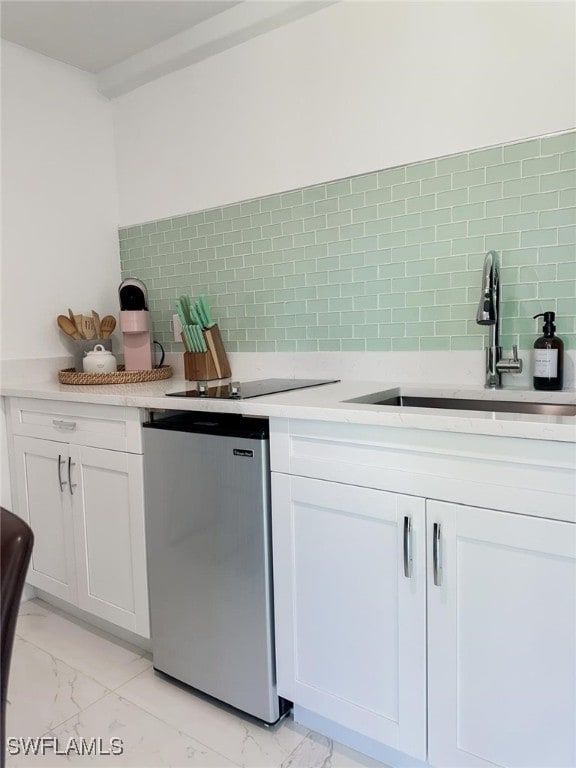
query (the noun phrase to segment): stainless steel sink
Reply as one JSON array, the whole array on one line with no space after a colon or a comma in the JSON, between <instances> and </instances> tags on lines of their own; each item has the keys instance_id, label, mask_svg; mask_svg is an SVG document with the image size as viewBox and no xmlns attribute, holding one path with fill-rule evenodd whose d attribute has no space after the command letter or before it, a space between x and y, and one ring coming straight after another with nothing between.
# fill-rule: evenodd
<instances>
[{"instance_id":1,"label":"stainless steel sink","mask_svg":"<svg viewBox=\"0 0 576 768\"><path fill-rule=\"evenodd\" d=\"M351 402L377 405L382 406L409 407L480 411L562 416L576 416L576 405L570 404L528 402L487 399L472 399L418 396L399 394L394 394L384 391L346 401Z\"/></svg>"}]
</instances>

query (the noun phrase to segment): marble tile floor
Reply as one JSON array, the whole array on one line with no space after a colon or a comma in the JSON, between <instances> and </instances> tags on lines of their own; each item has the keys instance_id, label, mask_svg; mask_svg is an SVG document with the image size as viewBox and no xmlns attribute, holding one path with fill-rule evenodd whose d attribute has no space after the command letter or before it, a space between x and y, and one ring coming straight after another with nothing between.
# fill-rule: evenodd
<instances>
[{"instance_id":1,"label":"marble tile floor","mask_svg":"<svg viewBox=\"0 0 576 768\"><path fill-rule=\"evenodd\" d=\"M195 768L384 768L382 764L296 724L290 716L273 729L261 726L163 679L153 671L150 655L53 608L44 602L34 599L22 604L16 632L8 692L7 737L12 737L7 754L7 767L36 766L43 768L99 764L104 768L156 768L188 766ZM54 747L65 753L70 739L79 744L82 737L87 741L100 738L103 749L113 752L111 739L122 739L122 755L55 754ZM44 755L24 754L21 742L15 743L15 738L54 737L54 741L44 740Z\"/></svg>"}]
</instances>

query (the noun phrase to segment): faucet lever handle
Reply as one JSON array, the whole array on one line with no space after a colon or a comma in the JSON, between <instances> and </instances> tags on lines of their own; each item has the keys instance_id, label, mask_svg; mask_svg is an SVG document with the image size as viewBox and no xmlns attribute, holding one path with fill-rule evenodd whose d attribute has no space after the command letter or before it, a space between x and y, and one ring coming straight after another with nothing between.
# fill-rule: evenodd
<instances>
[{"instance_id":1,"label":"faucet lever handle","mask_svg":"<svg viewBox=\"0 0 576 768\"><path fill-rule=\"evenodd\" d=\"M517 363L519 362L518 351L518 347L517 345L513 345L513 361Z\"/></svg>"}]
</instances>

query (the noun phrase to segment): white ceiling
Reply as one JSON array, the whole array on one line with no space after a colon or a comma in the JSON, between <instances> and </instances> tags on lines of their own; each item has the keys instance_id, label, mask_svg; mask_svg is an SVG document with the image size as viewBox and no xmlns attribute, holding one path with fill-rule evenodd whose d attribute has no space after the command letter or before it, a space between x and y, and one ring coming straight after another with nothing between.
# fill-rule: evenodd
<instances>
[{"instance_id":1,"label":"white ceiling","mask_svg":"<svg viewBox=\"0 0 576 768\"><path fill-rule=\"evenodd\" d=\"M0 0L1 38L94 74L98 90L107 97L114 98L165 75L188 66L331 5L339 0Z\"/></svg>"},{"instance_id":2,"label":"white ceiling","mask_svg":"<svg viewBox=\"0 0 576 768\"><path fill-rule=\"evenodd\" d=\"M239 0L9 0L0 5L2 38L92 73L97 73L201 23L238 4Z\"/></svg>"}]
</instances>

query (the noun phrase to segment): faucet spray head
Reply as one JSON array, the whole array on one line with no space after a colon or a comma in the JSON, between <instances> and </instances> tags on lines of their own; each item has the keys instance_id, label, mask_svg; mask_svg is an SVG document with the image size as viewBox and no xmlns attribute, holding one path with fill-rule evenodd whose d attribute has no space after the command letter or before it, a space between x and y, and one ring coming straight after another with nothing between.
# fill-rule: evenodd
<instances>
[{"instance_id":1,"label":"faucet spray head","mask_svg":"<svg viewBox=\"0 0 576 768\"><path fill-rule=\"evenodd\" d=\"M495 251L489 251L486 255L483 268L481 295L477 311L476 318L476 324L490 326L496 324L498 311L497 306L497 299L499 287L499 273L497 257Z\"/></svg>"}]
</instances>

